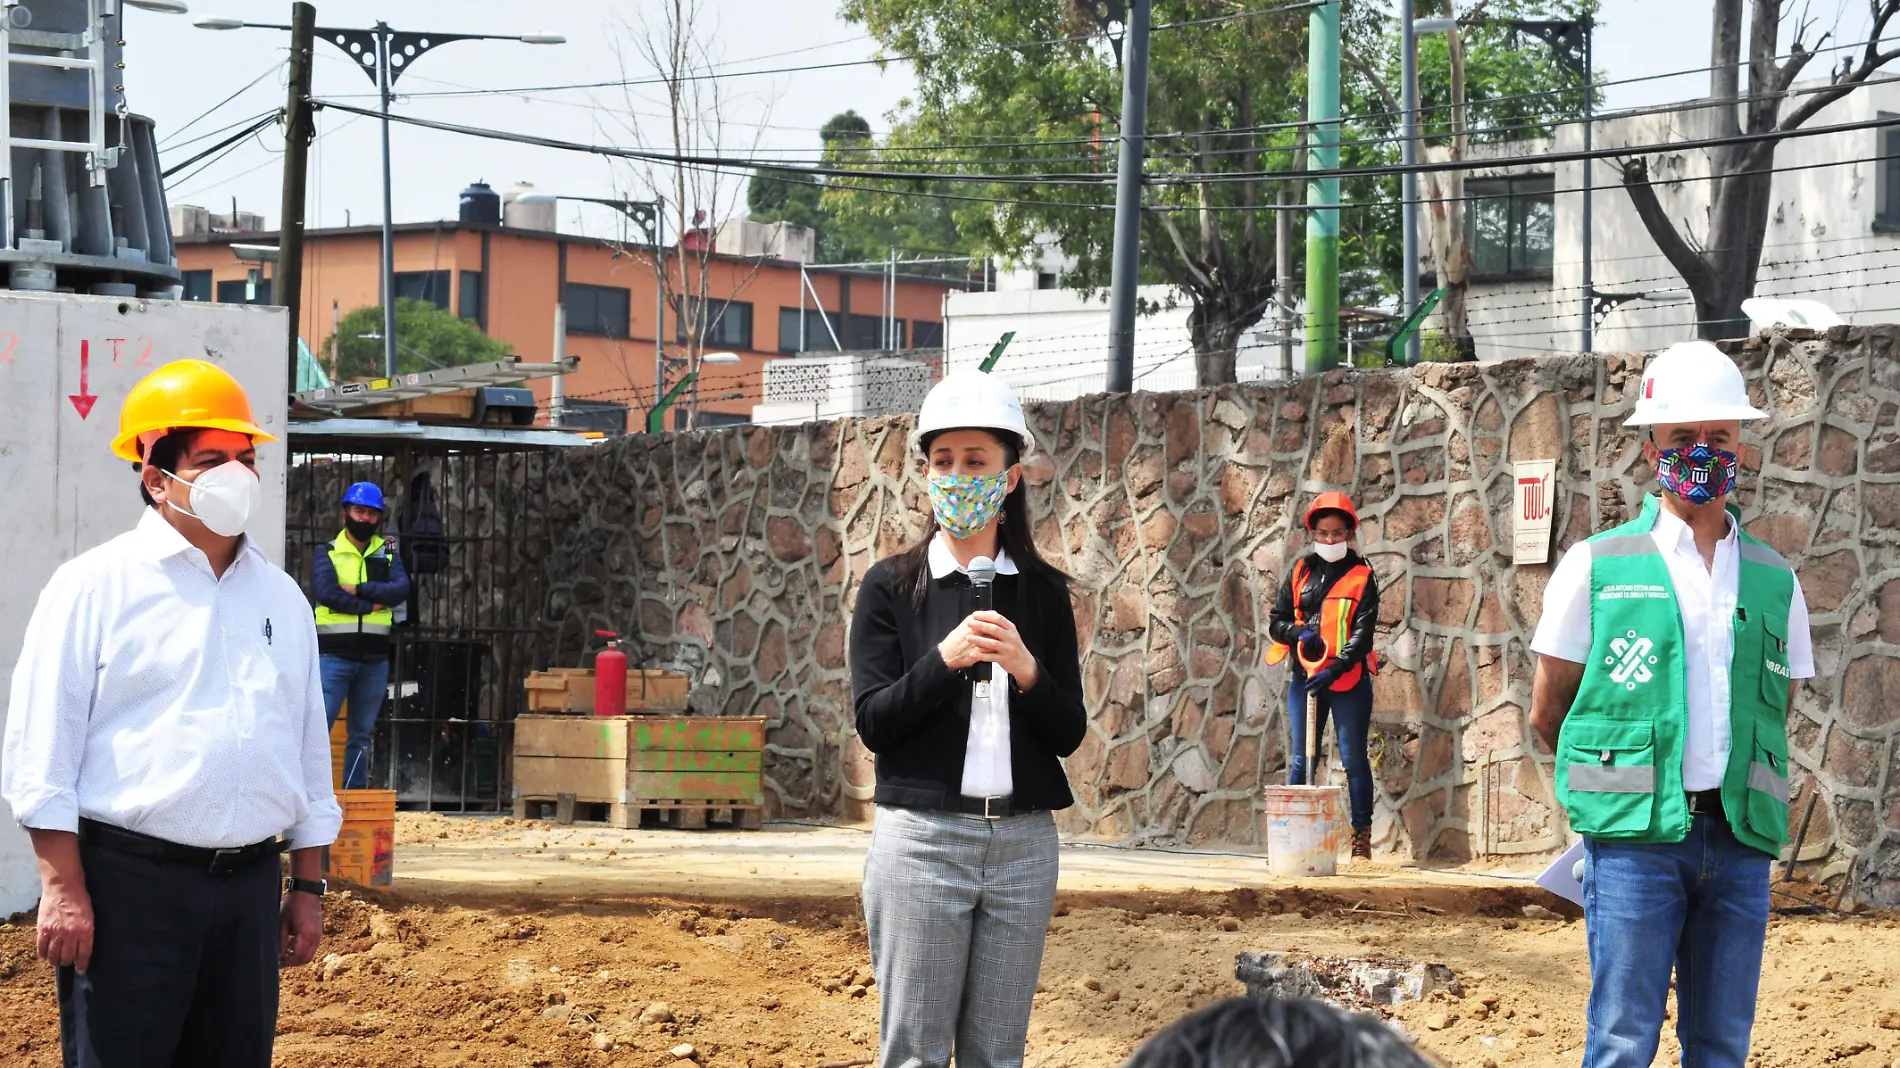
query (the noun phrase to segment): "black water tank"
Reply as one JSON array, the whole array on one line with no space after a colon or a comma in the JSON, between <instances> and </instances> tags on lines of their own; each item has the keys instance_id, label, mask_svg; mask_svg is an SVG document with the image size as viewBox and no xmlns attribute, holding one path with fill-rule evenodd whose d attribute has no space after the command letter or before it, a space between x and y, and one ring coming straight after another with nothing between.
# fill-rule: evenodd
<instances>
[{"instance_id":1,"label":"black water tank","mask_svg":"<svg viewBox=\"0 0 1900 1068\"><path fill-rule=\"evenodd\" d=\"M464 223L499 226L501 222L501 202L499 194L483 181L478 181L460 192L459 220Z\"/></svg>"}]
</instances>

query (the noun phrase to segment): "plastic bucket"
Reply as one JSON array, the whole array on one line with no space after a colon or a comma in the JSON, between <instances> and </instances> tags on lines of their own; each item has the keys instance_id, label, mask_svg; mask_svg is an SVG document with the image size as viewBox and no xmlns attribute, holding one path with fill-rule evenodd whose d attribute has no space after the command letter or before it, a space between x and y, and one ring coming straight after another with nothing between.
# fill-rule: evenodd
<instances>
[{"instance_id":1,"label":"plastic bucket","mask_svg":"<svg viewBox=\"0 0 1900 1068\"><path fill-rule=\"evenodd\" d=\"M1264 804L1268 822L1267 839L1269 873L1276 876L1331 876L1336 874L1336 857L1338 849L1342 790L1331 786L1268 786L1263 788Z\"/></svg>"},{"instance_id":2,"label":"plastic bucket","mask_svg":"<svg viewBox=\"0 0 1900 1068\"><path fill-rule=\"evenodd\" d=\"M393 885L393 844L396 798L394 790L343 790L336 793L343 815L343 824L336 841L322 853L325 874L351 880L366 886L385 887Z\"/></svg>"}]
</instances>

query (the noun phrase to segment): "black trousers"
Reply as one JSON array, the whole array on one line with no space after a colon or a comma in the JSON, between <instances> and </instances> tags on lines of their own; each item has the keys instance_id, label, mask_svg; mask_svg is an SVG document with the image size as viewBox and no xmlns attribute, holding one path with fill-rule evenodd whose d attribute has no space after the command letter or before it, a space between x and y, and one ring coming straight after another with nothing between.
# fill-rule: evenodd
<instances>
[{"instance_id":1,"label":"black trousers","mask_svg":"<svg viewBox=\"0 0 1900 1068\"><path fill-rule=\"evenodd\" d=\"M272 857L239 871L221 875L132 856L82 842L81 857L95 918L95 941L88 972L81 974L70 966L57 969L64 1068L270 1068L279 997L279 908L281 885L280 862Z\"/></svg>"}]
</instances>

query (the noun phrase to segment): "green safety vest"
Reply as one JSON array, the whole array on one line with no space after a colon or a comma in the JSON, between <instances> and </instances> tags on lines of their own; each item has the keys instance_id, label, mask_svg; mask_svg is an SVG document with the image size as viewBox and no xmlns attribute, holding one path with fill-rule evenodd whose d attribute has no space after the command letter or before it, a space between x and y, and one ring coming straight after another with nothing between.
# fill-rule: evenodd
<instances>
[{"instance_id":1,"label":"green safety vest","mask_svg":"<svg viewBox=\"0 0 1900 1068\"><path fill-rule=\"evenodd\" d=\"M319 635L378 635L386 637L391 634L394 623L394 609L386 608L361 616L343 614L319 603L315 611L316 629ZM346 533L340 533L329 549L329 556L335 568L338 582L345 585L359 585L368 579L367 557L374 557L382 553L385 543L381 536L373 537L365 552L360 552Z\"/></svg>"},{"instance_id":2,"label":"green safety vest","mask_svg":"<svg viewBox=\"0 0 1900 1068\"><path fill-rule=\"evenodd\" d=\"M1556 758L1556 791L1575 831L1594 838L1641 844L1683 841L1692 822L1681 776L1687 709L1682 622L1664 556L1651 535L1660 499L1648 496L1637 519L1590 538L1592 647L1576 696L1561 729ZM1790 565L1772 549L1744 532L1739 533L1740 570L1731 667L1731 753L1720 791L1727 820L1739 842L1774 856L1788 840L1789 767L1786 719L1791 676L1788 660L1788 621L1794 578Z\"/></svg>"}]
</instances>

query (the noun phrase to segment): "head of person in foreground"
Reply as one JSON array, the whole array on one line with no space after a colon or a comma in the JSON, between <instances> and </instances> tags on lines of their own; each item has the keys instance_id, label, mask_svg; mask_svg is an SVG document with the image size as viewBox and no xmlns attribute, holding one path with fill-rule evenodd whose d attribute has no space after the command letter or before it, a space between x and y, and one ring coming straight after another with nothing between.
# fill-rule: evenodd
<instances>
[{"instance_id":1,"label":"head of person in foreground","mask_svg":"<svg viewBox=\"0 0 1900 1068\"><path fill-rule=\"evenodd\" d=\"M1664 495L1680 510L1721 509L1738 479L1742 422L1768 418L1750 402L1742 373L1735 363L1712 343L1700 340L1677 343L1652 358L1644 368L1637 403L1625 425L1647 429L1642 451L1655 470Z\"/></svg>"},{"instance_id":2,"label":"head of person in foreground","mask_svg":"<svg viewBox=\"0 0 1900 1068\"><path fill-rule=\"evenodd\" d=\"M1249 998L1234 998L1184 1016L1153 1037L1132 1056L1124 1068L1432 1068L1432 1063L1414 1050L1400 1034L1373 1015L1349 1013L1320 1001Z\"/></svg>"}]
</instances>

